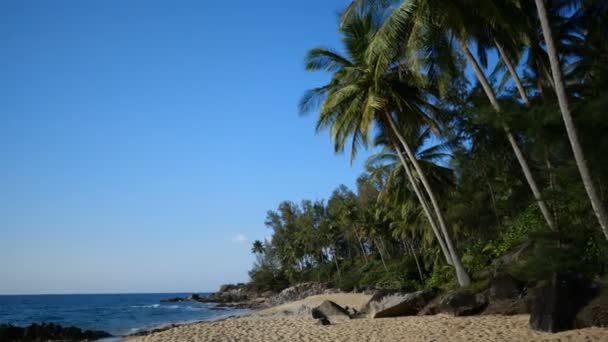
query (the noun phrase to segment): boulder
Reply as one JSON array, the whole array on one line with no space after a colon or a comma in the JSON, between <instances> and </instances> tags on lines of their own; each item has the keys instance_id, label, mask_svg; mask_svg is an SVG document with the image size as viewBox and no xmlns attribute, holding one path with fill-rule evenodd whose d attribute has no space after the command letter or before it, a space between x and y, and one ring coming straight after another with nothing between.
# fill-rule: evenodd
<instances>
[{"instance_id":1,"label":"boulder","mask_svg":"<svg viewBox=\"0 0 608 342\"><path fill-rule=\"evenodd\" d=\"M182 302L186 300L185 298L179 297L173 297L171 298L161 299L160 302L170 302L168 303L175 302Z\"/></svg>"},{"instance_id":2,"label":"boulder","mask_svg":"<svg viewBox=\"0 0 608 342\"><path fill-rule=\"evenodd\" d=\"M310 296L318 295L322 294L335 293L339 290L334 289L326 283L308 282L306 283L302 283L285 289L278 294L268 299L266 303L272 306L280 305L289 302L300 300Z\"/></svg>"},{"instance_id":3,"label":"boulder","mask_svg":"<svg viewBox=\"0 0 608 342\"><path fill-rule=\"evenodd\" d=\"M51 323L44 323L40 324L33 324L26 327L20 327L4 324L0 324L0 341L81 341L85 340L89 341L112 337L112 335L103 331L82 330L75 327L63 327L59 325Z\"/></svg>"},{"instance_id":4,"label":"boulder","mask_svg":"<svg viewBox=\"0 0 608 342\"><path fill-rule=\"evenodd\" d=\"M475 294L468 290L460 290L455 292L449 293L442 298L439 304L439 310L442 312L451 314L455 316L465 316L477 314L484 310L488 302L486 297L482 294Z\"/></svg>"},{"instance_id":5,"label":"boulder","mask_svg":"<svg viewBox=\"0 0 608 342\"><path fill-rule=\"evenodd\" d=\"M438 292L436 289L427 289L411 293L405 293L386 291L380 291L374 295L366 305L364 311L372 318L400 317L403 316L415 315L421 310L433 299L434 299Z\"/></svg>"},{"instance_id":6,"label":"boulder","mask_svg":"<svg viewBox=\"0 0 608 342\"><path fill-rule=\"evenodd\" d=\"M312 309L312 317L319 320L323 325L332 324L342 321L350 319L349 313L343 308L337 304L331 301L326 300L318 306Z\"/></svg>"},{"instance_id":7,"label":"boulder","mask_svg":"<svg viewBox=\"0 0 608 342\"><path fill-rule=\"evenodd\" d=\"M573 329L575 326L575 319L578 313L596 294L599 288L596 284L592 282L583 276L572 272L560 272L552 275L541 287L538 295L534 301L529 323L532 329L553 333Z\"/></svg>"},{"instance_id":8,"label":"boulder","mask_svg":"<svg viewBox=\"0 0 608 342\"><path fill-rule=\"evenodd\" d=\"M533 293L529 291L527 287L507 273L501 273L494 277L491 282L489 288L486 292L489 302L483 314L488 315L506 315L529 314L531 310L531 305L530 303Z\"/></svg>"},{"instance_id":9,"label":"boulder","mask_svg":"<svg viewBox=\"0 0 608 342\"><path fill-rule=\"evenodd\" d=\"M507 273L501 273L493 278L491 281L488 296L489 301L491 302L499 300L518 298L522 292L523 286L520 282Z\"/></svg>"},{"instance_id":10,"label":"boulder","mask_svg":"<svg viewBox=\"0 0 608 342\"><path fill-rule=\"evenodd\" d=\"M599 327L608 327L608 292L604 289L601 293L584 307L576 316L575 325L576 328Z\"/></svg>"}]
</instances>

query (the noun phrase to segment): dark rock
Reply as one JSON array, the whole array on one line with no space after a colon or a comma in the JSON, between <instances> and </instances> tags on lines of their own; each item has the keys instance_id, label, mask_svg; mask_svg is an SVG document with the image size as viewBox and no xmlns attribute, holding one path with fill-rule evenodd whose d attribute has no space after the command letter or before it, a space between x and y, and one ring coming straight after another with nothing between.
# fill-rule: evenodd
<instances>
[{"instance_id":1,"label":"dark rock","mask_svg":"<svg viewBox=\"0 0 608 342\"><path fill-rule=\"evenodd\" d=\"M608 327L608 291L604 289L599 295L585 306L576 316L575 325L576 328L599 327Z\"/></svg>"},{"instance_id":2,"label":"dark rock","mask_svg":"<svg viewBox=\"0 0 608 342\"><path fill-rule=\"evenodd\" d=\"M427 289L411 293L406 293L383 291L376 294L372 297L365 307L364 311L366 311L371 318L378 318L395 317L415 315L425 307L430 301L434 299L438 292L436 289Z\"/></svg>"},{"instance_id":3,"label":"dark rock","mask_svg":"<svg viewBox=\"0 0 608 342\"><path fill-rule=\"evenodd\" d=\"M82 330L75 327L63 327L59 325L51 323L43 323L41 324L33 324L24 328L15 326L8 324L0 324L0 341L86 341L91 341L111 337L112 335L103 331Z\"/></svg>"},{"instance_id":4,"label":"dark rock","mask_svg":"<svg viewBox=\"0 0 608 342\"><path fill-rule=\"evenodd\" d=\"M489 304L482 314L487 315L508 315L531 314L533 303L538 295L539 291L535 283L530 283L522 287L520 294L516 297L505 299L497 299L496 296L492 297L492 293L488 295L489 299Z\"/></svg>"},{"instance_id":5,"label":"dark rock","mask_svg":"<svg viewBox=\"0 0 608 342\"><path fill-rule=\"evenodd\" d=\"M532 329L548 332L559 332L575 328L575 319L577 314L596 294L599 289L597 285L581 275L571 272L560 272L552 275L542 286L538 295L535 299L529 323Z\"/></svg>"},{"instance_id":6,"label":"dark rock","mask_svg":"<svg viewBox=\"0 0 608 342\"><path fill-rule=\"evenodd\" d=\"M267 303L272 306L279 305L289 302L300 300L310 296L318 295L322 294L335 293L339 290L333 289L328 283L308 282L306 283L302 283L285 289L275 296L268 298Z\"/></svg>"},{"instance_id":7,"label":"dark rock","mask_svg":"<svg viewBox=\"0 0 608 342\"><path fill-rule=\"evenodd\" d=\"M326 300L318 306L312 309L312 317L316 319L320 320L323 325L328 325L324 322L335 323L341 321L350 319L349 313L343 308L337 304L331 301Z\"/></svg>"},{"instance_id":8,"label":"dark rock","mask_svg":"<svg viewBox=\"0 0 608 342\"><path fill-rule=\"evenodd\" d=\"M170 302L168 303L175 302L182 302L186 300L185 298L179 297L175 297L171 298L161 299L160 302Z\"/></svg>"},{"instance_id":9,"label":"dark rock","mask_svg":"<svg viewBox=\"0 0 608 342\"><path fill-rule=\"evenodd\" d=\"M439 311L451 314L455 316L465 316L478 314L484 310L487 305L487 298L482 294L475 294L468 290L461 290L447 294L442 298L439 304Z\"/></svg>"},{"instance_id":10,"label":"dark rock","mask_svg":"<svg viewBox=\"0 0 608 342\"><path fill-rule=\"evenodd\" d=\"M490 302L498 300L502 300L509 299L518 298L522 292L523 286L520 282L507 273L501 273L493 278L491 281L488 295Z\"/></svg>"},{"instance_id":11,"label":"dark rock","mask_svg":"<svg viewBox=\"0 0 608 342\"><path fill-rule=\"evenodd\" d=\"M323 317L322 317L318 319L318 321L320 324L325 326L326 325L330 325L331 323L327 318Z\"/></svg>"}]
</instances>

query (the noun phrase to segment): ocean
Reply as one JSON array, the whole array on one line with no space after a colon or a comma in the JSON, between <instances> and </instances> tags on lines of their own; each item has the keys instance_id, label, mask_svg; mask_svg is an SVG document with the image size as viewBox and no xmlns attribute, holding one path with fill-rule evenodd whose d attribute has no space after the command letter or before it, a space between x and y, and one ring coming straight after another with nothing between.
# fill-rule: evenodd
<instances>
[{"instance_id":1,"label":"ocean","mask_svg":"<svg viewBox=\"0 0 608 342\"><path fill-rule=\"evenodd\" d=\"M139 331L157 328L165 325L217 319L228 316L244 314L248 310L210 310L216 305L212 304L194 302L160 303L160 299L186 296L190 293L160 293L158 294L92 294L60 295L0 295L0 324L5 323L21 326L25 326L34 323L51 322L65 326L75 326L84 330L104 330L116 336L123 336Z\"/></svg>"}]
</instances>

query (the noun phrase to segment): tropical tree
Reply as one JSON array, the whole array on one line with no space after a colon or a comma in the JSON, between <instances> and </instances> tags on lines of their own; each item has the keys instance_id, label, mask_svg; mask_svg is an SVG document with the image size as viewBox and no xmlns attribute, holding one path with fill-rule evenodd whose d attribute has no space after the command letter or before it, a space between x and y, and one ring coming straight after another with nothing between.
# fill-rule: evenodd
<instances>
[{"instance_id":1,"label":"tropical tree","mask_svg":"<svg viewBox=\"0 0 608 342\"><path fill-rule=\"evenodd\" d=\"M252 253L255 254L262 254L266 251L265 250L263 243L259 240L256 240L253 242L252 249Z\"/></svg>"},{"instance_id":2,"label":"tropical tree","mask_svg":"<svg viewBox=\"0 0 608 342\"><path fill-rule=\"evenodd\" d=\"M348 56L343 56L332 50L317 48L310 51L306 59L307 69L312 71L323 70L333 72L333 77L327 85L308 91L301 101L301 109L305 114L320 103L317 131L329 128L336 152L342 151L350 137L351 160L355 157L359 145L367 146L371 129L374 124L386 132L406 171L411 174L410 165L416 171L430 201L435 217L428 211L427 218L432 225L436 218L440 229L444 240L460 284L464 286L470 283L470 278L461 263L451 238L437 199L424 172L407 140L399 132L398 125L436 126L430 115L434 107L429 101L431 94L418 84L414 74L409 72L405 63L387 64L382 68L378 58L372 59L368 57L368 48L375 38L379 25L378 19L370 14L355 17L342 28L343 42ZM422 205L426 206L423 194L419 190L417 194ZM413 187L418 187L412 175L410 181ZM393 56L397 61L398 55Z\"/></svg>"},{"instance_id":3,"label":"tropical tree","mask_svg":"<svg viewBox=\"0 0 608 342\"><path fill-rule=\"evenodd\" d=\"M608 238L608 215L603 205L598 191L595 185L580 143L577 130L572 117L571 107L566 90L560 59L558 54L546 5L543 0L535 0L538 13L550 62L553 81L560 109L577 166L586 191L601 228L607 240Z\"/></svg>"}]
</instances>

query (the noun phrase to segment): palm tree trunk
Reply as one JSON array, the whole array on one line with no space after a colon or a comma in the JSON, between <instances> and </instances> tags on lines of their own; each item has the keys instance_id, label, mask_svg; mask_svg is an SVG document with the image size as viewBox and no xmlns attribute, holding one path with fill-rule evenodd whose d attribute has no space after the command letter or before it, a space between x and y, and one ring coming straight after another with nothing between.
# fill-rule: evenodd
<instances>
[{"instance_id":1,"label":"palm tree trunk","mask_svg":"<svg viewBox=\"0 0 608 342\"><path fill-rule=\"evenodd\" d=\"M384 243L384 239L380 238L380 241L387 257L388 260L389 258L389 261L392 257L390 253L390 252L386 246L385 241Z\"/></svg>"},{"instance_id":2,"label":"palm tree trunk","mask_svg":"<svg viewBox=\"0 0 608 342\"><path fill-rule=\"evenodd\" d=\"M337 249L334 245L333 258L335 262L337 272L339 280L341 280L341 274L338 262L337 251Z\"/></svg>"},{"instance_id":3,"label":"palm tree trunk","mask_svg":"<svg viewBox=\"0 0 608 342\"><path fill-rule=\"evenodd\" d=\"M463 266L449 235L449 232L437 200L425 174L419 164L417 159L409 145L399 131L390 113L386 112L385 114L392 131L399 140L410 161L413 165L428 195L432 205L445 240L447 248L452 260L460 286L466 286L470 284L470 278Z\"/></svg>"},{"instance_id":4,"label":"palm tree trunk","mask_svg":"<svg viewBox=\"0 0 608 342\"><path fill-rule=\"evenodd\" d=\"M550 229L556 230L554 223L545 201L542 197L540 191L522 151L509 127L503 124L502 127L513 150L531 190L543 215L546 222ZM463 40L458 39L462 51L469 63L472 67L475 74L490 102L497 113L501 113L501 109L495 94L482 70L466 44Z\"/></svg>"},{"instance_id":5,"label":"palm tree trunk","mask_svg":"<svg viewBox=\"0 0 608 342\"><path fill-rule=\"evenodd\" d=\"M369 262L365 250L360 237L358 233L355 231L356 236L360 246L362 253L364 257L364 259L367 265Z\"/></svg>"},{"instance_id":6,"label":"palm tree trunk","mask_svg":"<svg viewBox=\"0 0 608 342\"><path fill-rule=\"evenodd\" d=\"M552 70L553 81L562 115L568 136L578 168L580 174L585 188L596 216L606 239L608 239L608 216L602 204L597 189L596 189L581 146L576 128L574 124L566 91L561 68L546 7L543 0L535 0L536 5Z\"/></svg>"},{"instance_id":7,"label":"palm tree trunk","mask_svg":"<svg viewBox=\"0 0 608 342\"><path fill-rule=\"evenodd\" d=\"M417 197L430 224L434 234L440 246L442 252L446 260L446 264L453 265L452 259L448 249L447 249L444 238L440 232L438 228L434 218L430 210L428 203L426 199L421 192L418 184L415 180L409 166L406 161L399 147L394 143L394 147L399 158L406 172L409 181L412 186Z\"/></svg>"},{"instance_id":8,"label":"palm tree trunk","mask_svg":"<svg viewBox=\"0 0 608 342\"><path fill-rule=\"evenodd\" d=\"M502 226L502 221L501 223L500 217L498 213L497 205L495 196L492 185L491 184L489 180L486 180L487 186L488 184L489 191L491 198L494 211L497 221L498 225L501 226Z\"/></svg>"},{"instance_id":9,"label":"palm tree trunk","mask_svg":"<svg viewBox=\"0 0 608 342\"><path fill-rule=\"evenodd\" d=\"M379 253L381 260L386 272L388 273L389 272L383 256L382 251L379 244L378 243L376 239L375 243Z\"/></svg>"},{"instance_id":10,"label":"palm tree trunk","mask_svg":"<svg viewBox=\"0 0 608 342\"><path fill-rule=\"evenodd\" d=\"M526 93L520 78L516 71L516 70L510 59L507 55L502 46L496 39L495 44L499 53L509 72L515 84L519 94L522 100L527 107L530 107L531 103Z\"/></svg>"},{"instance_id":11,"label":"palm tree trunk","mask_svg":"<svg viewBox=\"0 0 608 342\"><path fill-rule=\"evenodd\" d=\"M422 285L424 282L424 280L420 264L418 258L414 249L412 245L407 242L404 241L405 246L409 248L414 258L418 271L421 282Z\"/></svg>"}]
</instances>

